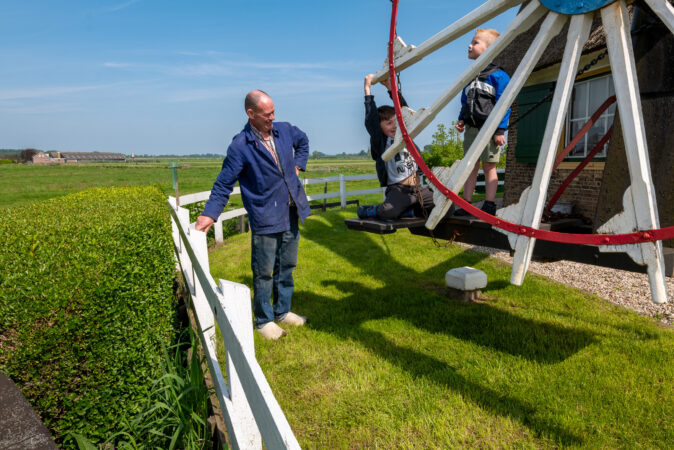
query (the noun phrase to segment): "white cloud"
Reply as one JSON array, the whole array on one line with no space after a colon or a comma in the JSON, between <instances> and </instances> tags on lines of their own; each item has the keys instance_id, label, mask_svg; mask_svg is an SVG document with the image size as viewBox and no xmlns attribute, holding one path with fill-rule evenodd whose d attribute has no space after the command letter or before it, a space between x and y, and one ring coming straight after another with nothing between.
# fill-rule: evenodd
<instances>
[{"instance_id":1,"label":"white cloud","mask_svg":"<svg viewBox=\"0 0 674 450\"><path fill-rule=\"evenodd\" d=\"M118 4L104 9L103 11L106 12L113 12L118 11L124 9L133 4L138 2L140 0L130 0L123 3Z\"/></svg>"}]
</instances>

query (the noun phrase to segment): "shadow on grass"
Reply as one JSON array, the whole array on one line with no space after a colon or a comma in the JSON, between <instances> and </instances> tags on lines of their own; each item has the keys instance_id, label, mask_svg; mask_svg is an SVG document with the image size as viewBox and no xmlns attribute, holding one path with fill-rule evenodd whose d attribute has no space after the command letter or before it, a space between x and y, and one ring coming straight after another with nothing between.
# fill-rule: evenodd
<instances>
[{"instance_id":1,"label":"shadow on grass","mask_svg":"<svg viewBox=\"0 0 674 450\"><path fill-rule=\"evenodd\" d=\"M517 398L509 396L471 380L458 373L451 365L434 357L394 343L381 333L361 326L362 320L356 319L350 324L338 322L334 319L351 315L349 306L357 304L360 312L369 306L359 300L368 296L367 289L361 286L357 293L339 302L341 308L335 308L335 300L311 293L303 292L298 293L301 299L300 308L312 317L308 327L318 331L335 335L342 339L356 342L412 375L415 379L422 378L456 391L466 398L493 414L511 418L526 426L538 437L548 437L554 441L566 445L578 445L583 443L582 439L571 431L545 418L539 417L535 407ZM330 311L322 315L319 310ZM339 287L347 284L336 283Z\"/></svg>"},{"instance_id":2,"label":"shadow on grass","mask_svg":"<svg viewBox=\"0 0 674 450\"><path fill-rule=\"evenodd\" d=\"M335 288L348 296L339 300L331 299L311 292L296 292L293 303L311 318L310 328L335 335L344 340L354 340L416 377L423 377L456 390L497 414L511 417L532 429L535 433L552 437L555 441L570 444L580 444L582 439L548 420L537 418L535 408L515 398L507 396L465 378L446 363L423 353L396 345L378 332L364 329L361 325L367 321L395 317L431 333L442 333L489 348L540 363L549 364L559 363L595 341L594 335L585 331L524 318L488 303L468 304L449 301L444 296L444 274L447 268L475 264L486 258L486 254L464 252L442 261L425 271L418 271L402 264L392 257L390 248L376 244L377 236L357 232L341 235L344 231L320 221L312 221L303 232L303 237L341 256L373 278L386 284L382 287L371 288L360 283L341 279L327 279L322 281L323 286ZM486 291L494 292L509 285L505 281L497 280L488 284Z\"/></svg>"},{"instance_id":3,"label":"shadow on grass","mask_svg":"<svg viewBox=\"0 0 674 450\"><path fill-rule=\"evenodd\" d=\"M529 319L487 303L465 303L447 301L445 295L444 274L448 267L473 265L489 256L481 253L464 252L442 261L422 273L400 263L373 241L373 236L360 232L349 232L348 239L334 239L335 228L314 220L303 233L303 237L329 249L365 272L370 276L385 283L384 287L375 290L357 283L342 280L325 280L324 284L331 285L343 292L352 294L350 298L336 304L324 305L311 313L320 314L323 307L332 310L331 319L337 323L345 321L354 325L363 321L387 317L398 318L409 322L418 328L435 333L443 333L493 349L541 363L555 364L564 360L596 340L593 334L585 331ZM489 283L484 292L494 292L509 285L502 280L496 280Z\"/></svg>"}]
</instances>

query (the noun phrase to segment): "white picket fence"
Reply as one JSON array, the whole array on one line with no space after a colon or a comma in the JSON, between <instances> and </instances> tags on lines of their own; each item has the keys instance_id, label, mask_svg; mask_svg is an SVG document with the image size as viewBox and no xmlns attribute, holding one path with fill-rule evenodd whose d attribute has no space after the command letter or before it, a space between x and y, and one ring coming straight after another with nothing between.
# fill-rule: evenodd
<instances>
[{"instance_id":1,"label":"white picket fence","mask_svg":"<svg viewBox=\"0 0 674 450\"><path fill-rule=\"evenodd\" d=\"M191 294L201 342L215 387L216 394L225 420L230 441L234 448L261 449L263 441L266 448L274 449L281 448L300 449L299 445L255 357L250 290L247 286L222 279L216 284L210 273L206 234L196 230L189 220L189 210L177 206L175 197L168 197L168 204L171 215L174 245L179 264ZM217 358L215 325L217 321L226 354L226 381Z\"/></svg>"},{"instance_id":2,"label":"white picket fence","mask_svg":"<svg viewBox=\"0 0 674 450\"><path fill-rule=\"evenodd\" d=\"M209 199L210 191L180 196L178 204L175 197L169 196L168 202L171 218L173 242L178 263L190 292L197 322L199 335L220 406L225 420L230 441L234 448L261 449L263 441L266 448L285 448L300 449L299 445L255 357L250 289L244 285L221 279L216 283L210 272L206 233L200 232L190 223L189 210L181 206ZM339 182L339 191L308 196L309 200L321 200L331 198L340 198L341 207L345 209L347 197L384 192L384 188L346 191L345 186L346 181L372 180L377 178L375 174L369 174L307 179L302 180L304 185L320 183ZM246 215L244 207L221 214L214 226L217 241L223 241L222 221ZM217 358L215 322L217 322L226 354L226 381ZM238 186L231 195L241 194Z\"/></svg>"},{"instance_id":3,"label":"white picket fence","mask_svg":"<svg viewBox=\"0 0 674 450\"><path fill-rule=\"evenodd\" d=\"M333 198L339 198L342 209L346 208L347 201L347 197L355 197L368 194L380 193L384 196L385 188L381 187L369 189L346 191L346 182L351 181L358 181L377 180L377 174L351 175L345 175L341 174L338 176L307 179L301 179L302 183L305 187L310 184L314 184L335 182L339 182L339 191L319 194L307 195L308 200L323 200ZM214 228L215 240L218 244L223 242L223 221L247 215L245 208L239 208L237 209L223 212L213 226ZM208 200L211 191L204 191L196 193L179 196L179 204L184 205L198 202ZM240 187L235 187L231 195L240 195ZM426 178L422 176L422 185L428 185ZM478 181L476 186L484 186L485 181ZM496 170L501 177L505 170L503 169ZM499 185L504 185L503 181L499 180ZM482 169L478 174L483 175Z\"/></svg>"}]
</instances>

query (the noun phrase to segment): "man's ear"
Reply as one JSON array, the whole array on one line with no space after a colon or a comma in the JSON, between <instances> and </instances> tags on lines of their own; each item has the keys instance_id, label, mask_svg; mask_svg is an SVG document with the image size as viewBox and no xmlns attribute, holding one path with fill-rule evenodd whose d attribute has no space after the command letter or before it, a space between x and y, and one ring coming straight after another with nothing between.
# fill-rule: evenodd
<instances>
[{"instance_id":1,"label":"man's ear","mask_svg":"<svg viewBox=\"0 0 674 450\"><path fill-rule=\"evenodd\" d=\"M246 110L246 112L247 116L251 119L253 118L254 112L252 109L250 109Z\"/></svg>"}]
</instances>

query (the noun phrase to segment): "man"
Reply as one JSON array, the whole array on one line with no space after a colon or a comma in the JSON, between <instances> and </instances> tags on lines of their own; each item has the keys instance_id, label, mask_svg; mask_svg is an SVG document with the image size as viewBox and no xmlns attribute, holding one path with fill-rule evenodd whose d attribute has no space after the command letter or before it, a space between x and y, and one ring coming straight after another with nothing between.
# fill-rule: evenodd
<instances>
[{"instance_id":1,"label":"man","mask_svg":"<svg viewBox=\"0 0 674 450\"><path fill-rule=\"evenodd\" d=\"M265 338L276 340L287 333L273 321L298 326L303 325L307 319L290 311L294 283L292 273L296 266L299 237L298 218L303 222L310 212L307 198L297 174L305 170L309 152L308 137L300 129L286 122L274 122L274 103L266 93L260 90L254 90L247 94L244 105L249 120L242 131L233 139L202 215L197 219L196 230L207 231L218 218L226 204L237 180L240 186L243 203L247 211L252 234L251 257L253 280L255 327ZM273 307L269 301L273 297Z\"/></svg>"}]
</instances>

